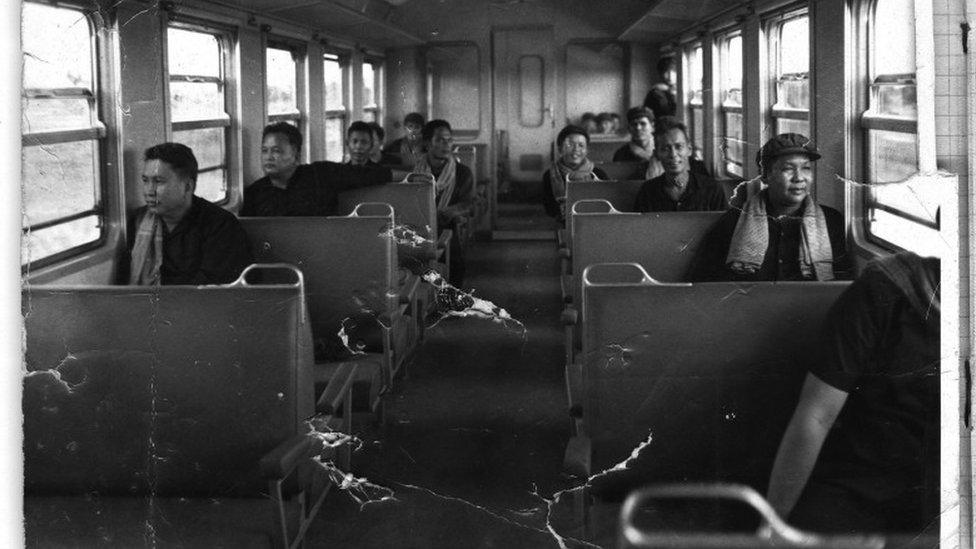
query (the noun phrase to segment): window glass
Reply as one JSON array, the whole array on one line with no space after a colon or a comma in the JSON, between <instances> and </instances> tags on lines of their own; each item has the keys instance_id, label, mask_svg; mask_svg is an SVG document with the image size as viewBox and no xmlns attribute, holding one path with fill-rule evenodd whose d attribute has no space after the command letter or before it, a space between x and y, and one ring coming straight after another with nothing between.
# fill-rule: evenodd
<instances>
[{"instance_id":1,"label":"window glass","mask_svg":"<svg viewBox=\"0 0 976 549\"><path fill-rule=\"evenodd\" d=\"M772 113L776 133L797 133L809 136L810 79L809 64L810 53L809 16L804 15L789 15L784 19L775 23L770 33L770 60L772 64L771 71L775 80L773 88L773 104Z\"/></svg>"},{"instance_id":2,"label":"window glass","mask_svg":"<svg viewBox=\"0 0 976 549\"><path fill-rule=\"evenodd\" d=\"M79 10L25 2L22 13L23 83L22 108L22 220L24 235L22 242L22 264L33 262L98 240L102 234L100 141L106 134L98 119L94 30L88 18Z\"/></svg>"},{"instance_id":3,"label":"window glass","mask_svg":"<svg viewBox=\"0 0 976 549\"><path fill-rule=\"evenodd\" d=\"M686 53L687 75L685 79L687 91L686 96L688 110L689 126L693 148L693 157L699 160L703 159L704 142L703 119L703 72L702 45L696 44Z\"/></svg>"},{"instance_id":4,"label":"window glass","mask_svg":"<svg viewBox=\"0 0 976 549\"><path fill-rule=\"evenodd\" d=\"M741 111L742 105L742 35L736 35L721 41L720 66L722 81L722 111L723 133L722 149L721 153L723 161L722 167L726 175L742 177L744 173L743 165L744 147L743 116Z\"/></svg>"},{"instance_id":5,"label":"window glass","mask_svg":"<svg viewBox=\"0 0 976 549\"><path fill-rule=\"evenodd\" d=\"M861 120L866 146L866 178L872 185L864 189L867 208L867 227L869 235L899 247L923 253L939 248L932 243L938 238L936 206L925 203L925 195L910 191L903 185L883 185L905 180L918 170L918 138L915 122L917 115L914 7L912 0L877 0L870 11L867 61L869 86L868 107Z\"/></svg>"},{"instance_id":6,"label":"window glass","mask_svg":"<svg viewBox=\"0 0 976 549\"><path fill-rule=\"evenodd\" d=\"M326 160L335 161L342 161L344 152L344 130L347 111L344 105L344 97L343 93L346 75L346 70L339 56L334 54L325 54L323 58L324 66L324 83L326 114L325 124Z\"/></svg>"},{"instance_id":7,"label":"window glass","mask_svg":"<svg viewBox=\"0 0 976 549\"><path fill-rule=\"evenodd\" d=\"M267 50L267 106L269 115L295 115L299 114L297 88L297 63L289 50L270 47Z\"/></svg>"},{"instance_id":8,"label":"window glass","mask_svg":"<svg viewBox=\"0 0 976 549\"><path fill-rule=\"evenodd\" d=\"M373 65L370 63L363 63L362 67L363 77L363 90L362 94L363 98L363 104L367 107L375 107L376 101L375 92L376 76Z\"/></svg>"},{"instance_id":9,"label":"window glass","mask_svg":"<svg viewBox=\"0 0 976 549\"><path fill-rule=\"evenodd\" d=\"M170 98L170 110L172 118L172 139L191 148L198 162L199 172L195 194L213 202L220 202L227 199L228 164L228 143L230 128L230 118L228 113L224 64L224 37L218 32L172 25L168 30L168 62Z\"/></svg>"}]
</instances>

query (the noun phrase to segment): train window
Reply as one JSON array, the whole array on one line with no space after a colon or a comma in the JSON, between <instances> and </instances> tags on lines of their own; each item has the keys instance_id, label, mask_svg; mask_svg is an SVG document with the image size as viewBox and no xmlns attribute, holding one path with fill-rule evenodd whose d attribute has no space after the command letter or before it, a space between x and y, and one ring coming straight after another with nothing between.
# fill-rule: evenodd
<instances>
[{"instance_id":1,"label":"train window","mask_svg":"<svg viewBox=\"0 0 976 549\"><path fill-rule=\"evenodd\" d=\"M38 260L54 261L61 257L86 248L101 240L104 231L102 194L104 182L101 158L106 129L99 118L98 92L97 34L91 22L81 10L24 2L22 15L23 33L22 155L23 175L23 218L22 265L36 265Z\"/></svg>"},{"instance_id":2,"label":"train window","mask_svg":"<svg viewBox=\"0 0 976 549\"><path fill-rule=\"evenodd\" d=\"M810 137L809 109L810 105L810 83L809 64L810 60L809 37L809 18L805 11L786 13L770 21L767 28L770 69L769 73L773 79L770 97L774 101L770 109L775 133L798 133Z\"/></svg>"},{"instance_id":3,"label":"train window","mask_svg":"<svg viewBox=\"0 0 976 549\"><path fill-rule=\"evenodd\" d=\"M169 79L169 106L172 124L172 140L185 144L193 149L200 167L195 194L213 202L226 201L228 192L231 118L228 113L227 72L227 56L230 38L222 32L175 22L169 26L167 34L167 68Z\"/></svg>"},{"instance_id":4,"label":"train window","mask_svg":"<svg viewBox=\"0 0 976 549\"><path fill-rule=\"evenodd\" d=\"M369 122L379 122L381 119L381 104L383 96L383 67L380 61L373 60L366 60L363 64L363 120Z\"/></svg>"},{"instance_id":5,"label":"train window","mask_svg":"<svg viewBox=\"0 0 976 549\"><path fill-rule=\"evenodd\" d=\"M703 68L702 47L701 43L694 43L685 52L685 83L686 95L685 102L688 119L688 128L690 132L694 149L694 157L700 160L703 159L704 141L703 79L704 73Z\"/></svg>"},{"instance_id":6,"label":"train window","mask_svg":"<svg viewBox=\"0 0 976 549\"><path fill-rule=\"evenodd\" d=\"M341 161L344 153L344 131L347 114L344 92L345 88L347 63L344 58L337 54L328 53L323 56L324 65L325 119L326 160L335 161Z\"/></svg>"},{"instance_id":7,"label":"train window","mask_svg":"<svg viewBox=\"0 0 976 549\"><path fill-rule=\"evenodd\" d=\"M304 49L298 45L270 40L266 49L266 105L268 122L286 122L294 125L304 132L304 125L306 118L302 107L305 103ZM305 161L310 159L309 147L304 147L302 154Z\"/></svg>"},{"instance_id":8,"label":"train window","mask_svg":"<svg viewBox=\"0 0 976 549\"><path fill-rule=\"evenodd\" d=\"M742 51L742 35L737 31L730 35L726 35L718 39L721 77L721 126L723 128L722 145L723 168L726 176L744 176L744 136L742 102L743 60Z\"/></svg>"},{"instance_id":9,"label":"train window","mask_svg":"<svg viewBox=\"0 0 976 549\"><path fill-rule=\"evenodd\" d=\"M880 185L903 180L918 171L917 109L915 79L916 62L914 12L913 0L875 0L868 9L867 52L867 109L861 116L860 125L864 141L866 177L873 186L866 188L867 228L869 237L882 243L917 251L933 238L938 238L938 227L935 208L897 186Z\"/></svg>"}]
</instances>

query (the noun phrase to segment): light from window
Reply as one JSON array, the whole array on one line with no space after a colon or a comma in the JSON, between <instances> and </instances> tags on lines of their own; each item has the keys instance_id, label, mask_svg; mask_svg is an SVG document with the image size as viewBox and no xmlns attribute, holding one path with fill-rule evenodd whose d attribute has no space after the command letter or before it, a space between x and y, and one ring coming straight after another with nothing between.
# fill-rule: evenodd
<instances>
[{"instance_id":1,"label":"light from window","mask_svg":"<svg viewBox=\"0 0 976 549\"><path fill-rule=\"evenodd\" d=\"M25 2L23 6L23 85L22 108L23 215L22 265L60 254L99 240L103 233L102 225L100 140L106 135L98 117L95 54L95 33L88 19L80 10Z\"/></svg>"},{"instance_id":2,"label":"light from window","mask_svg":"<svg viewBox=\"0 0 976 549\"><path fill-rule=\"evenodd\" d=\"M169 75L170 109L172 120L172 139L191 148L198 162L199 170L195 194L213 202L220 202L227 199L228 181L228 141L231 122L227 110L226 87L224 65L224 38L217 32L171 25L167 33L167 66Z\"/></svg>"},{"instance_id":3,"label":"light from window","mask_svg":"<svg viewBox=\"0 0 976 549\"><path fill-rule=\"evenodd\" d=\"M686 53L687 73L686 80L687 86L687 104L690 121L689 128L694 150L693 157L700 160L703 158L704 142L703 111L703 75L702 44L697 44Z\"/></svg>"},{"instance_id":4,"label":"light from window","mask_svg":"<svg viewBox=\"0 0 976 549\"><path fill-rule=\"evenodd\" d=\"M809 110L810 106L809 41L809 18L806 14L779 22L772 33L772 61L774 65L775 84L772 111L776 133L798 133L810 137Z\"/></svg>"},{"instance_id":5,"label":"light from window","mask_svg":"<svg viewBox=\"0 0 976 549\"><path fill-rule=\"evenodd\" d=\"M298 103L297 63L290 50L270 47L267 50L266 68L267 86L267 110L269 118L276 119L283 118L298 119L300 115Z\"/></svg>"},{"instance_id":6,"label":"light from window","mask_svg":"<svg viewBox=\"0 0 976 549\"><path fill-rule=\"evenodd\" d=\"M332 161L342 161L344 148L344 129L347 112L344 102L343 91L344 87L345 69L338 55L330 54L325 54L323 59L324 63L324 80L326 115L325 126L326 159Z\"/></svg>"},{"instance_id":7,"label":"light from window","mask_svg":"<svg viewBox=\"0 0 976 549\"><path fill-rule=\"evenodd\" d=\"M742 103L742 70L743 66L742 51L742 35L735 35L724 41L721 56L722 92L722 101L721 108L724 128L723 139L723 167L726 175L744 177L744 141Z\"/></svg>"},{"instance_id":8,"label":"light from window","mask_svg":"<svg viewBox=\"0 0 976 549\"><path fill-rule=\"evenodd\" d=\"M914 4L912 0L877 0L870 13L868 47L869 89L868 110L861 116L861 125L864 131L866 154L866 177L873 186L866 188L868 234L905 249L922 252L937 248L927 247L926 242L938 237L937 213L932 205L925 203L925 197L914 192L904 192L904 185L883 185L904 180L918 171L918 154Z\"/></svg>"}]
</instances>

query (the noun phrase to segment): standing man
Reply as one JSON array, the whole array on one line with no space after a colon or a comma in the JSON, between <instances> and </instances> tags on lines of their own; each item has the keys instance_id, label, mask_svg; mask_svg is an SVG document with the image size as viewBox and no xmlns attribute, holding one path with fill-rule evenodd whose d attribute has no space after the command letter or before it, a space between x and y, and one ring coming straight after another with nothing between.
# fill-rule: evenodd
<instances>
[{"instance_id":1,"label":"standing man","mask_svg":"<svg viewBox=\"0 0 976 549\"><path fill-rule=\"evenodd\" d=\"M677 105L675 93L676 81L675 57L671 56L661 57L657 64L657 71L661 81L653 85L644 100L644 106L651 110L658 119L663 117L676 115Z\"/></svg>"},{"instance_id":2,"label":"standing man","mask_svg":"<svg viewBox=\"0 0 976 549\"><path fill-rule=\"evenodd\" d=\"M665 118L660 121L654 139L656 155L662 165L663 173L645 182L638 193L635 203L635 211L641 212L664 211L724 211L728 204L724 191L716 182L707 175L691 171L689 161L691 150L685 126L671 118Z\"/></svg>"},{"instance_id":3,"label":"standing man","mask_svg":"<svg viewBox=\"0 0 976 549\"><path fill-rule=\"evenodd\" d=\"M372 131L373 139L373 148L369 158L375 163L386 166L392 166L399 165L399 156L384 152L385 144L385 131L381 125L376 122L369 122L368 125Z\"/></svg>"},{"instance_id":4,"label":"standing man","mask_svg":"<svg viewBox=\"0 0 976 549\"><path fill-rule=\"evenodd\" d=\"M198 169L198 163L191 149L180 143L163 143L146 149L142 174L143 194L146 205L138 209L129 224L131 248L129 254L127 283L134 285L189 285L222 284L233 282L252 261L245 232L233 214L194 194Z\"/></svg>"},{"instance_id":5,"label":"standing man","mask_svg":"<svg viewBox=\"0 0 976 549\"><path fill-rule=\"evenodd\" d=\"M405 136L395 140L388 145L384 152L390 153L394 155L399 155L401 165L412 166L423 156L424 151L423 147L424 143L421 133L424 126L425 118L419 113L413 112L406 115L403 122L406 133Z\"/></svg>"},{"instance_id":6,"label":"standing man","mask_svg":"<svg viewBox=\"0 0 976 549\"><path fill-rule=\"evenodd\" d=\"M365 166L347 165L330 162L315 162L311 164L299 164L303 138L297 127L284 122L267 125L263 131L261 155L262 165L265 175L245 189L241 216L328 216L337 214L338 193L345 189L391 182L392 176L389 168L378 166Z\"/></svg>"},{"instance_id":7,"label":"standing man","mask_svg":"<svg viewBox=\"0 0 976 549\"><path fill-rule=\"evenodd\" d=\"M810 194L813 187L813 163L821 157L814 143L802 134L788 133L771 138L756 155L765 188L747 200L741 209L729 209L704 238L691 268L690 279L695 282L716 281L788 281L845 279L850 277L851 265L846 249L844 219L840 213L832 208L816 204Z\"/></svg>"}]
</instances>

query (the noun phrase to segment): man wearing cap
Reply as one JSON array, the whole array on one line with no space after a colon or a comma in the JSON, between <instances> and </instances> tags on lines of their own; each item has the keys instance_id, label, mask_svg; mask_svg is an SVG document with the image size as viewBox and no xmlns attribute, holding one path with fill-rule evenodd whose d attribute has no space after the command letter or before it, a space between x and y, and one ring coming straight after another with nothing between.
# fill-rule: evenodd
<instances>
[{"instance_id":1,"label":"man wearing cap","mask_svg":"<svg viewBox=\"0 0 976 549\"><path fill-rule=\"evenodd\" d=\"M636 198L634 210L640 212L665 211L724 211L727 207L727 200L723 189L709 176L691 171L689 162L691 149L685 126L672 118L663 118L658 126L654 138L656 156L662 166L663 173L646 181L642 186Z\"/></svg>"},{"instance_id":2,"label":"man wearing cap","mask_svg":"<svg viewBox=\"0 0 976 549\"><path fill-rule=\"evenodd\" d=\"M400 164L406 166L413 166L424 155L423 142L421 132L425 123L425 118L419 113L413 112L406 115L403 122L406 133L403 137L395 140L385 147L384 152L399 156Z\"/></svg>"},{"instance_id":3,"label":"man wearing cap","mask_svg":"<svg viewBox=\"0 0 976 549\"><path fill-rule=\"evenodd\" d=\"M716 224L705 238L693 263L689 278L693 281L729 281L830 280L850 278L851 267L845 244L844 219L838 211L815 203L809 193L813 185L813 162L821 157L811 139L799 134L787 133L772 138L759 151L757 161L762 172L763 190L748 199L741 209L730 209Z\"/></svg>"}]
</instances>

